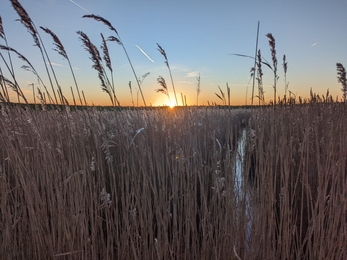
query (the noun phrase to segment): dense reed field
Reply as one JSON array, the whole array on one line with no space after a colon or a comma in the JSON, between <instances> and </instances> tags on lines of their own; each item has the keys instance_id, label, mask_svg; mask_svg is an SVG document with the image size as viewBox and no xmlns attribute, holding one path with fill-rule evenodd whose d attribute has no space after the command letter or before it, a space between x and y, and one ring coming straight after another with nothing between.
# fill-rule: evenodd
<instances>
[{"instance_id":1,"label":"dense reed field","mask_svg":"<svg viewBox=\"0 0 347 260\"><path fill-rule=\"evenodd\" d=\"M71 112L67 106L63 111L53 110L44 111L2 106L0 125L0 178L1 202L0 227L0 255L2 259L238 259L345 259L347 255L347 180L346 160L347 152L345 105L338 103L313 103L304 105L291 105L243 110L199 108L148 110L99 111L93 108ZM244 141L244 153L241 159L237 154L242 136ZM242 180L235 174L241 169Z\"/></svg>"}]
</instances>

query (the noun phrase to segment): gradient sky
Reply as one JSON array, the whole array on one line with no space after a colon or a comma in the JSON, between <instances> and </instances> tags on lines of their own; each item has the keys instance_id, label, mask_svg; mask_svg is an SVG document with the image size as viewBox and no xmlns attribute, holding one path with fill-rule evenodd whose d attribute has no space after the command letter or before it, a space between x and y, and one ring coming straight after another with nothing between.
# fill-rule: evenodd
<instances>
[{"instance_id":1,"label":"gradient sky","mask_svg":"<svg viewBox=\"0 0 347 260\"><path fill-rule=\"evenodd\" d=\"M99 0L19 0L37 26L47 27L57 35L65 47L75 71L80 89L84 90L88 104L107 105L109 101L106 93L102 92L96 71L92 69L92 63L76 33L80 30L87 34L96 46L100 46L101 42L100 33L107 37L114 34L105 26L91 19L81 19L84 14L99 15L110 21L117 30L127 50L138 77L150 73L143 83L142 88L147 104L160 105L168 102L164 95L153 91L159 87L157 80L159 75L165 78L170 91L172 90L169 73L162 57L157 48L156 43L160 44L166 52L171 67L179 103L181 105L181 94L186 95L188 105L196 105L197 74L201 74L201 92L199 98L200 106L209 102L221 103L214 93L219 93L218 85L226 92L227 81L231 89L231 103L235 105L250 104L251 92L250 70L254 60L231 55L236 53L254 56L257 24L260 20L259 44L263 57L271 63L271 55L266 34L271 33L275 36L278 64L278 95L284 95L284 83L282 59L285 53L288 64L287 80L291 91L297 95L307 97L311 87L315 93L325 94L328 88L333 97L342 97L341 87L336 78L336 61L347 67L347 34L345 30L347 23L347 0L324 1L320 0L291 1L181 0ZM15 20L19 18L8 0L0 0L1 7L0 12L9 45L27 57L36 68L48 87L48 84L39 50L24 26ZM134 100L136 106L137 100L135 79L122 48L118 44L110 42L109 47L113 64L116 92L122 105L131 105L131 97L127 82L132 81ZM70 88L74 83L66 61L54 51L50 36L40 31L59 81L67 98L71 100ZM37 82L35 75L20 68L24 63L16 58L14 60L17 78L28 99L32 101L32 90L27 84ZM271 70L263 66L265 99L273 98L273 75ZM135 45L143 49L154 62L150 61ZM2 62L0 63L5 75L9 77ZM138 105L144 104L139 96ZM1 38L0 44L4 44Z\"/></svg>"}]
</instances>

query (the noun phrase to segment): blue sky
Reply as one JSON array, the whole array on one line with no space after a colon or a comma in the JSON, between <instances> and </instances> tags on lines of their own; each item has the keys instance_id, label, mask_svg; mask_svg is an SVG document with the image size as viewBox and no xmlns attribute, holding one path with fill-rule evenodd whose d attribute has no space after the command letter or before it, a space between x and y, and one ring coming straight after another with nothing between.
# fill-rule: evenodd
<instances>
[{"instance_id":1,"label":"blue sky","mask_svg":"<svg viewBox=\"0 0 347 260\"><path fill-rule=\"evenodd\" d=\"M309 95L310 87L316 92L324 95L328 88L332 95L341 97L341 88L336 78L336 62L340 62L347 67L347 36L345 29L347 22L347 0L317 1L267 1L199 0L74 0L20 0L21 3L37 26L47 27L57 35L65 47L75 71L80 89L84 90L88 103L103 105L109 103L107 94L102 92L96 71L91 68L92 64L88 53L84 50L76 32L80 30L87 34L96 46L101 46L100 32L107 37L113 34L103 25L93 20L80 18L85 14L99 15L110 21L117 30L129 54L138 77L150 73L143 83L142 88L147 104L160 105L168 102L165 96L154 91L159 87L157 80L159 75L165 78L170 91L172 90L170 77L163 58L158 51L156 43L160 44L166 52L171 68L178 98L181 104L181 94L186 95L188 105L196 105L196 75L201 74L201 92L199 98L200 105L210 102L221 103L214 93L219 91L218 85L225 91L227 81L231 89L231 102L235 105L250 104L251 91L250 70L254 62L250 59L229 55L235 53L254 56L257 24L260 20L259 46L265 59L271 62L271 55L266 34L271 33L275 36L278 64L278 95L284 95L284 81L282 65L282 56L286 54L288 65L287 79L291 92L304 97ZM9 45L27 57L37 69L48 86L48 82L38 48L34 47L32 37L19 22L15 21L18 17L8 0L0 0L1 6L0 14ZM132 81L134 100L137 104L136 86L134 76L122 48L114 43L108 43L113 64L116 92L122 105L131 105L131 97L127 82ZM54 52L51 38L44 33L40 32L54 66L59 82L67 98L71 100L70 87L75 85L65 60ZM33 97L29 83L36 82L36 77L30 73L21 69L22 61L14 58L17 78L29 100ZM273 98L273 72L263 66L265 99ZM150 61L135 45L143 49L154 62ZM138 105L143 104L139 95Z\"/></svg>"}]
</instances>

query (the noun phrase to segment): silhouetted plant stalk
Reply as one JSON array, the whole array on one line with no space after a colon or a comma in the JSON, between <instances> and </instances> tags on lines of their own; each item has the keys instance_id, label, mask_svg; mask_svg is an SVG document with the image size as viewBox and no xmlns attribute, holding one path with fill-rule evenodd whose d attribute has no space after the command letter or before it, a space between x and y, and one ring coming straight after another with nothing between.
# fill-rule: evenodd
<instances>
[{"instance_id":1,"label":"silhouetted plant stalk","mask_svg":"<svg viewBox=\"0 0 347 260\"><path fill-rule=\"evenodd\" d=\"M220 92L220 95L216 93L215 94L221 101L222 99L223 105L226 105L226 100L224 92L222 90L218 84L218 88Z\"/></svg>"},{"instance_id":2,"label":"silhouetted plant stalk","mask_svg":"<svg viewBox=\"0 0 347 260\"><path fill-rule=\"evenodd\" d=\"M196 104L198 107L198 103L199 95L201 91L201 87L200 85L201 81L200 72L199 74L196 79L197 79L197 90L196 88L197 94L197 99Z\"/></svg>"},{"instance_id":3,"label":"silhouetted plant stalk","mask_svg":"<svg viewBox=\"0 0 347 260\"><path fill-rule=\"evenodd\" d=\"M103 52L103 58L106 64L106 67L110 70L111 76L111 81L112 81L110 85L113 96L114 101L120 106L120 103L116 96L114 83L113 72L112 64L111 59L110 57L108 48L107 43L102 33L101 32L102 43L101 48Z\"/></svg>"},{"instance_id":4,"label":"silhouetted plant stalk","mask_svg":"<svg viewBox=\"0 0 347 260\"><path fill-rule=\"evenodd\" d=\"M338 82L341 83L342 87L341 89L343 94L343 98L344 102L346 102L347 96L347 84L346 71L344 67L341 63L336 63L337 73Z\"/></svg>"},{"instance_id":5,"label":"silhouetted plant stalk","mask_svg":"<svg viewBox=\"0 0 347 260\"><path fill-rule=\"evenodd\" d=\"M96 70L98 72L98 76L100 80L101 84L102 90L108 94L110 99L113 106L115 105L116 99L115 101L112 94L112 90L110 90L110 86L108 79L103 67L102 60L100 53L96 46L92 43L87 35L81 31L77 31L77 32L80 36L79 38L82 42L86 51L90 52L90 59L91 59L93 63L92 68Z\"/></svg>"},{"instance_id":6,"label":"silhouetted plant stalk","mask_svg":"<svg viewBox=\"0 0 347 260\"><path fill-rule=\"evenodd\" d=\"M258 105L262 104L262 106L265 102L263 86L262 75L263 77L262 66L262 61L261 52L259 48L257 55L257 61L256 65L257 67L257 73L258 91L258 96L257 96L259 101Z\"/></svg>"},{"instance_id":7,"label":"silhouetted plant stalk","mask_svg":"<svg viewBox=\"0 0 347 260\"><path fill-rule=\"evenodd\" d=\"M287 74L288 62L286 60L286 55L283 55L283 63L284 75L285 89L285 93L284 98L286 102L287 97L287 93L289 84L287 81Z\"/></svg>"},{"instance_id":8,"label":"silhouetted plant stalk","mask_svg":"<svg viewBox=\"0 0 347 260\"><path fill-rule=\"evenodd\" d=\"M54 103L53 99L50 96L48 91L41 78L38 74L36 70L26 57L21 54L13 48L1 45L0 46L0 50L5 50L11 52L13 52L18 55L18 58L25 62L26 62L27 65L23 65L22 68L26 70L31 72L37 77L38 81L42 83L50 99L50 102ZM26 103L27 103L26 99L17 81L15 76L12 72L11 68L3 57L1 54L1 56L5 65L10 73L14 83L12 84L11 85L11 89L14 91L23 98Z\"/></svg>"},{"instance_id":9,"label":"silhouetted plant stalk","mask_svg":"<svg viewBox=\"0 0 347 260\"><path fill-rule=\"evenodd\" d=\"M269 33L265 36L267 36L269 40L269 44L272 58L273 66L273 70L272 68L274 75L274 83L273 87L274 91L274 105L276 105L276 98L277 82L278 78L277 73L277 62L276 53L275 44L275 40L272 34L270 33Z\"/></svg>"},{"instance_id":10,"label":"silhouetted plant stalk","mask_svg":"<svg viewBox=\"0 0 347 260\"><path fill-rule=\"evenodd\" d=\"M19 21L25 26L33 38L35 44L33 45L38 47L40 51L45 67L55 99L55 103L58 104L58 102L55 91L53 85L51 77L47 64L45 56L45 53L51 68L51 69L55 77L55 74L52 66L51 63L42 43L42 41L38 32L33 22L26 11L25 10L20 3L16 0L10 0L13 7L19 16L20 17ZM56 79L57 86L59 90L60 94L62 93L59 85ZM61 96L61 102L63 102L63 98Z\"/></svg>"},{"instance_id":11,"label":"silhouetted plant stalk","mask_svg":"<svg viewBox=\"0 0 347 260\"><path fill-rule=\"evenodd\" d=\"M137 76L131 61L126 49L117 31L108 20L105 19L100 16L94 15L85 15L81 18L90 18L102 23L106 25L110 30L115 32L117 36L118 37L112 36L108 37L107 41L114 41L121 45L125 53L132 70L134 75L141 94L143 101L145 107L146 105L146 104L144 96L141 88L140 83Z\"/></svg>"},{"instance_id":12,"label":"silhouetted plant stalk","mask_svg":"<svg viewBox=\"0 0 347 260\"><path fill-rule=\"evenodd\" d=\"M33 73L37 78L38 80L44 87L48 96L50 102L54 103L54 101L50 95L46 87L41 78L34 67L27 58L13 48L1 45L0 44L0 49L3 50L4 50L11 52L15 52L13 53L17 54L18 58L25 62L28 65L23 65L22 68ZM4 62L10 74L16 86L17 84L19 89L19 86L17 82L14 74L12 74L12 72L6 61L4 59Z\"/></svg>"},{"instance_id":13,"label":"silhouetted plant stalk","mask_svg":"<svg viewBox=\"0 0 347 260\"><path fill-rule=\"evenodd\" d=\"M230 88L227 82L226 84L228 99L228 104L229 108L231 104L231 97Z\"/></svg>"},{"instance_id":14,"label":"silhouetted plant stalk","mask_svg":"<svg viewBox=\"0 0 347 260\"><path fill-rule=\"evenodd\" d=\"M135 107L133 96L132 87L131 82L130 80L128 84L131 96L133 107Z\"/></svg>"},{"instance_id":15,"label":"silhouetted plant stalk","mask_svg":"<svg viewBox=\"0 0 347 260\"><path fill-rule=\"evenodd\" d=\"M255 52L254 63L254 71L256 66L257 61L256 56L257 58L258 46L259 30L260 21L258 21L257 31L256 44ZM253 105L254 98L254 94L255 80L255 73L253 76L252 94L252 98L251 103Z\"/></svg>"},{"instance_id":16,"label":"silhouetted plant stalk","mask_svg":"<svg viewBox=\"0 0 347 260\"><path fill-rule=\"evenodd\" d=\"M165 80L162 76L159 76L157 80L160 85L163 88L161 88L154 90L158 93L161 93L166 95L168 97L170 105L171 103L171 101L167 86Z\"/></svg>"},{"instance_id":17,"label":"silhouetted plant stalk","mask_svg":"<svg viewBox=\"0 0 347 260\"><path fill-rule=\"evenodd\" d=\"M70 70L74 80L75 85L79 99L81 105L83 105L80 93L73 69L69 58L65 49L63 45L57 35L47 28L40 26L41 29L52 37L55 47L53 50L55 51L67 60Z\"/></svg>"},{"instance_id":18,"label":"silhouetted plant stalk","mask_svg":"<svg viewBox=\"0 0 347 260\"><path fill-rule=\"evenodd\" d=\"M178 104L175 88L172 75L168 60L167 56L164 49L157 43L158 49L158 50L164 58L165 60L165 64L167 65L169 72L171 80L172 85L175 98L176 106L178 105Z\"/></svg>"},{"instance_id":19,"label":"silhouetted plant stalk","mask_svg":"<svg viewBox=\"0 0 347 260\"><path fill-rule=\"evenodd\" d=\"M2 17L0 15L0 38L2 38L5 42L5 44L8 48L8 44L6 36L3 25L2 21ZM3 89L3 98L5 102L10 102L9 94L8 93L7 88L3 85L1 85ZM11 70L13 75L15 75L14 69L13 68L12 59L9 51L7 51L10 64ZM1 56L4 61L4 58L0 52L0 54ZM1 71L0 75L2 75L2 71Z\"/></svg>"}]
</instances>

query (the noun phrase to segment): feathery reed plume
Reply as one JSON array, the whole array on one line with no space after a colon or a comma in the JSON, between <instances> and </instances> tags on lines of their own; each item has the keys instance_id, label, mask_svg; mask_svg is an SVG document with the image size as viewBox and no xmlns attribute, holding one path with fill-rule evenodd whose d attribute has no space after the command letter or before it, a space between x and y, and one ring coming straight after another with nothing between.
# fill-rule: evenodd
<instances>
[{"instance_id":1,"label":"feathery reed plume","mask_svg":"<svg viewBox=\"0 0 347 260\"><path fill-rule=\"evenodd\" d=\"M165 64L167 65L169 72L170 76L173 89L175 98L176 105L178 105L178 104L175 88L173 79L170 66L169 65L168 59L165 51L157 42L158 50L164 58L165 60Z\"/></svg>"},{"instance_id":2,"label":"feathery reed plume","mask_svg":"<svg viewBox=\"0 0 347 260\"><path fill-rule=\"evenodd\" d=\"M342 87L341 89L343 93L343 98L344 102L346 102L347 96L347 84L346 71L344 67L341 63L336 63L337 73L338 82L341 83Z\"/></svg>"},{"instance_id":3,"label":"feathery reed plume","mask_svg":"<svg viewBox=\"0 0 347 260\"><path fill-rule=\"evenodd\" d=\"M5 35L2 21L2 17L0 15L0 38L1 38L5 39Z\"/></svg>"},{"instance_id":4,"label":"feathery reed plume","mask_svg":"<svg viewBox=\"0 0 347 260\"><path fill-rule=\"evenodd\" d=\"M2 21L2 17L0 15L0 38L2 38L5 42L5 43L8 48L8 44L6 36L3 25ZM11 70L13 75L15 76L15 72L13 66L12 59L9 51L7 51ZM9 95L6 87L3 92L4 98L6 100L9 102L10 100ZM0 54L0 56L2 57L3 61L4 59L1 53Z\"/></svg>"},{"instance_id":5,"label":"feathery reed plume","mask_svg":"<svg viewBox=\"0 0 347 260\"><path fill-rule=\"evenodd\" d=\"M101 45L101 49L103 52L103 58L105 62L106 66L110 71L111 75L111 82L112 80L111 88L113 96L113 100L114 99L116 103L117 101L118 106L120 106L120 103L116 96L114 82L113 71L111 59L109 53L109 51L106 40L101 32L102 43Z\"/></svg>"},{"instance_id":6,"label":"feathery reed plume","mask_svg":"<svg viewBox=\"0 0 347 260\"><path fill-rule=\"evenodd\" d=\"M103 52L103 58L105 62L107 67L110 71L111 73L113 72L111 59L110 58L108 47L105 39L102 33L100 33L102 40L101 48ZM112 78L112 84L113 82L113 76Z\"/></svg>"},{"instance_id":7,"label":"feathery reed plume","mask_svg":"<svg viewBox=\"0 0 347 260\"><path fill-rule=\"evenodd\" d=\"M50 98L50 102L55 103L49 94L49 93L46 87L41 78L34 67L26 57L14 49L13 48L1 45L0 44L0 48L1 50L5 50L9 52L15 52L13 53L17 54L18 58L24 61L28 65L23 65L22 68L26 70L31 72L37 77L38 81L42 83L46 91L49 98ZM7 67L15 83L17 82L14 74L12 74L11 70L8 65L4 59L5 64Z\"/></svg>"},{"instance_id":8,"label":"feathery reed plume","mask_svg":"<svg viewBox=\"0 0 347 260\"><path fill-rule=\"evenodd\" d=\"M133 66L129 56L125 47L117 31L108 20L104 19L103 17L91 14L92 15L85 15L81 17L84 18L90 18L102 23L106 25L110 30L115 32L117 36L117 37L114 36L108 37L108 41L114 41L121 45L124 51L132 70L134 75L141 94L143 101L145 107L146 105L145 99L139 82L139 81Z\"/></svg>"},{"instance_id":9,"label":"feathery reed plume","mask_svg":"<svg viewBox=\"0 0 347 260\"><path fill-rule=\"evenodd\" d=\"M220 95L216 93L215 94L217 97L223 101L223 105L226 105L226 101L224 92L222 90L218 84L218 88L221 94L222 95Z\"/></svg>"},{"instance_id":10,"label":"feathery reed plume","mask_svg":"<svg viewBox=\"0 0 347 260\"><path fill-rule=\"evenodd\" d=\"M131 82L130 80L128 84L129 87L131 96L133 107L135 107L133 97L132 87Z\"/></svg>"},{"instance_id":11,"label":"feathery reed plume","mask_svg":"<svg viewBox=\"0 0 347 260\"><path fill-rule=\"evenodd\" d=\"M66 59L68 60L69 59L64 47L57 35L47 28L40 26L41 29L48 34L53 38L53 43L55 46L55 48L53 50L55 51Z\"/></svg>"},{"instance_id":12,"label":"feathery reed plume","mask_svg":"<svg viewBox=\"0 0 347 260\"><path fill-rule=\"evenodd\" d=\"M26 27L28 32L30 33L33 38L35 45L39 48L45 67L50 83L55 100L55 103L58 104L58 102L51 78L46 61L45 55L45 53L48 60L48 62L55 77L55 74L52 66L48 56L45 50L43 45L41 46L42 42L40 38L39 34L33 22L28 14L21 4L16 0L10 0L11 3L13 7L19 16L20 17L19 21ZM56 76L55 78L56 82L59 90L61 94L62 93L59 85L57 82ZM60 101L63 101L62 97Z\"/></svg>"},{"instance_id":13,"label":"feathery reed plume","mask_svg":"<svg viewBox=\"0 0 347 260\"><path fill-rule=\"evenodd\" d=\"M83 104L78 86L72 66L70 60L64 47L57 35L47 28L40 26L41 29L52 37L53 41L53 43L55 46L55 48L53 50L57 52L59 54L66 59L69 65L70 70L72 74L77 92L81 105Z\"/></svg>"},{"instance_id":14,"label":"feathery reed plume","mask_svg":"<svg viewBox=\"0 0 347 260\"><path fill-rule=\"evenodd\" d=\"M158 93L162 93L164 94L168 97L170 104L171 102L171 101L168 90L165 80L162 76L159 76L157 80L160 85L162 88L154 90Z\"/></svg>"},{"instance_id":15,"label":"feathery reed plume","mask_svg":"<svg viewBox=\"0 0 347 260\"><path fill-rule=\"evenodd\" d=\"M107 26L108 26L108 28L112 31L114 31L118 36L118 32L117 31L108 20L104 19L103 17L91 14L87 15L85 15L81 18L91 18L99 22L101 22ZM119 42L121 43L120 39Z\"/></svg>"},{"instance_id":16,"label":"feathery reed plume","mask_svg":"<svg viewBox=\"0 0 347 260\"><path fill-rule=\"evenodd\" d=\"M259 100L259 104L260 106L260 101L263 105L265 101L264 94L262 78L263 74L262 69L262 62L261 51L259 48L257 55L257 64L256 62L257 68L257 73L258 91L258 96L257 96Z\"/></svg>"},{"instance_id":17,"label":"feathery reed plume","mask_svg":"<svg viewBox=\"0 0 347 260\"><path fill-rule=\"evenodd\" d=\"M6 86L6 85L3 79L3 75L1 67L0 68L0 84L2 91L2 93L0 90L0 102L4 102L5 103L10 102L10 100L6 94L7 89Z\"/></svg>"},{"instance_id":18,"label":"feathery reed plume","mask_svg":"<svg viewBox=\"0 0 347 260\"><path fill-rule=\"evenodd\" d=\"M278 79L277 72L277 62L276 53L275 44L275 40L272 34L270 33L269 33L265 36L269 38L269 43L272 59L273 64L274 82L274 86L273 84L274 92L274 105L276 105L276 89L277 91L276 84Z\"/></svg>"},{"instance_id":19,"label":"feathery reed plume","mask_svg":"<svg viewBox=\"0 0 347 260\"><path fill-rule=\"evenodd\" d=\"M18 1L19 0L10 0L11 3L13 7L19 16L20 17L19 21L26 27L28 31L32 36L36 45L39 47L40 47L40 43L39 39L37 35L38 34L34 24L30 17L26 11L23 7Z\"/></svg>"},{"instance_id":20,"label":"feathery reed plume","mask_svg":"<svg viewBox=\"0 0 347 260\"><path fill-rule=\"evenodd\" d=\"M284 74L285 89L285 93L284 97L286 101L287 92L289 83L287 83L287 77L286 79L287 73L288 62L286 60L286 55L283 55L283 62L282 66L283 64Z\"/></svg>"},{"instance_id":21,"label":"feathery reed plume","mask_svg":"<svg viewBox=\"0 0 347 260\"><path fill-rule=\"evenodd\" d=\"M100 53L96 46L92 43L87 35L81 31L77 31L77 32L80 36L79 38L82 42L84 46L84 49L89 52L90 56L90 60L91 59L93 63L92 68L96 70L98 72L98 76L101 82L101 84L102 90L108 94L110 99L113 106L115 105L112 95L112 94L109 88L106 84L107 79L106 78L103 67L101 58Z\"/></svg>"},{"instance_id":22,"label":"feathery reed plume","mask_svg":"<svg viewBox=\"0 0 347 260\"><path fill-rule=\"evenodd\" d=\"M199 74L196 78L197 82L197 90L196 88L197 94L197 99L196 104L198 107L198 103L199 95L201 91L200 85L201 81L200 72Z\"/></svg>"}]
</instances>

